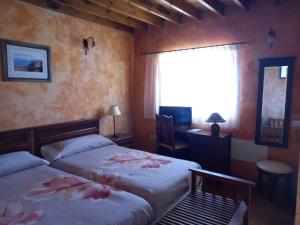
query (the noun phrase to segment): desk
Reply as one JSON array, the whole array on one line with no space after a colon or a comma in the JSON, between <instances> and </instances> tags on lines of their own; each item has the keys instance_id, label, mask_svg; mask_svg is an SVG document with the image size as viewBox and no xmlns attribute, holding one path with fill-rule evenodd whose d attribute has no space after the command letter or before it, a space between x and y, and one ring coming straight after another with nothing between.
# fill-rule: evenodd
<instances>
[{"instance_id":1,"label":"desk","mask_svg":"<svg viewBox=\"0 0 300 225\"><path fill-rule=\"evenodd\" d=\"M189 130L177 129L176 128L175 133L178 138L184 137L188 139L190 143L190 147L189 160L199 163L202 167L204 169L225 174L230 174L230 160L231 160L230 156L231 148L231 134L227 133L220 133L220 136L211 136L211 130L200 130L196 132L190 132Z\"/></svg>"}]
</instances>

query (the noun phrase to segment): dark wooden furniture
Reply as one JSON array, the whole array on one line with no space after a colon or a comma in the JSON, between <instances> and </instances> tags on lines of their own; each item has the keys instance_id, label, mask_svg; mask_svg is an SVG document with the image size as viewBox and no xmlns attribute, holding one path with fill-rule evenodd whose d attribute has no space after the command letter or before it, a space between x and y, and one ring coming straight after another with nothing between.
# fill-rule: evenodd
<instances>
[{"instance_id":1,"label":"dark wooden furniture","mask_svg":"<svg viewBox=\"0 0 300 225\"><path fill-rule=\"evenodd\" d=\"M230 163L231 141L231 135L227 133L222 133L218 136L212 136L211 131L205 130L200 130L196 132L192 132L186 131L188 138L190 142L190 155L189 159L196 162L200 164L202 168L212 171L226 174L230 174Z\"/></svg>"},{"instance_id":2,"label":"dark wooden furniture","mask_svg":"<svg viewBox=\"0 0 300 225\"><path fill-rule=\"evenodd\" d=\"M41 126L33 128L34 138L34 147L36 155L40 155L40 150L42 146L55 142L67 139L93 134L99 134L100 123L99 118L93 118L91 119L86 119L73 121Z\"/></svg>"},{"instance_id":3,"label":"dark wooden furniture","mask_svg":"<svg viewBox=\"0 0 300 225\"><path fill-rule=\"evenodd\" d=\"M163 149L167 149L172 157L176 157L180 155L180 151L187 151L188 146L189 148L189 143L182 141L175 140L175 133L173 121L173 117L172 116L160 115L156 115L156 135L158 148L158 152L161 153Z\"/></svg>"},{"instance_id":4,"label":"dark wooden furniture","mask_svg":"<svg viewBox=\"0 0 300 225\"><path fill-rule=\"evenodd\" d=\"M11 152L22 151L28 151L32 153L33 153L33 140L32 129L28 128L24 128L26 129L21 129L6 131L0 132L0 154L3 154Z\"/></svg>"},{"instance_id":5,"label":"dark wooden furniture","mask_svg":"<svg viewBox=\"0 0 300 225\"><path fill-rule=\"evenodd\" d=\"M133 135L119 133L117 136L118 137L107 136L107 138L108 138L114 142L118 145L125 147L131 148L133 147L133 143L134 139L133 140Z\"/></svg>"},{"instance_id":6,"label":"dark wooden furniture","mask_svg":"<svg viewBox=\"0 0 300 225\"><path fill-rule=\"evenodd\" d=\"M249 225L249 220L248 216L250 208L250 202L251 188L254 187L255 183L246 180L211 172L205 170L189 169L192 173L192 191L182 200L158 222L157 225L190 224L209 224L219 225L224 224L235 225ZM223 195L221 196L214 193L209 193L204 190L197 190L197 175L201 177L203 182L208 180L230 186L232 190L240 190L241 194L241 201L238 200L237 192L233 193L233 197L229 198Z\"/></svg>"}]
</instances>

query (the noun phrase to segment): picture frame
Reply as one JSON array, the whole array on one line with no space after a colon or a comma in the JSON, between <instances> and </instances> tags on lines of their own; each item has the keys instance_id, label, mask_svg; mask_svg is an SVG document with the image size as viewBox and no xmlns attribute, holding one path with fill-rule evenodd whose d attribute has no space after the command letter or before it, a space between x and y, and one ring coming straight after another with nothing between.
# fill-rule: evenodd
<instances>
[{"instance_id":1,"label":"picture frame","mask_svg":"<svg viewBox=\"0 0 300 225\"><path fill-rule=\"evenodd\" d=\"M50 47L46 46L33 44L1 39L2 52L3 72L3 81L26 82L51 82L51 64Z\"/></svg>"}]
</instances>

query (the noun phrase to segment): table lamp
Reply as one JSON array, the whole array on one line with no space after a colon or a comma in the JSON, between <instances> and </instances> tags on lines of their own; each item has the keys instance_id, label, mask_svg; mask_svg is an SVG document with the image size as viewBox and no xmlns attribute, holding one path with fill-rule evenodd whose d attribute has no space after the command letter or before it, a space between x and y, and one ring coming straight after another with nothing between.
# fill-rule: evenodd
<instances>
[{"instance_id":1,"label":"table lamp","mask_svg":"<svg viewBox=\"0 0 300 225\"><path fill-rule=\"evenodd\" d=\"M219 114L215 112L216 113L212 113L206 121L207 122L213 122L213 124L211 126L211 132L212 136L219 136L220 130L220 126L216 123L226 122Z\"/></svg>"},{"instance_id":2,"label":"table lamp","mask_svg":"<svg viewBox=\"0 0 300 225\"><path fill-rule=\"evenodd\" d=\"M111 114L113 117L113 126L114 132L112 137L115 138L117 137L115 129L115 116L117 116L121 115L121 112L118 106L117 105L113 105L111 108Z\"/></svg>"}]
</instances>

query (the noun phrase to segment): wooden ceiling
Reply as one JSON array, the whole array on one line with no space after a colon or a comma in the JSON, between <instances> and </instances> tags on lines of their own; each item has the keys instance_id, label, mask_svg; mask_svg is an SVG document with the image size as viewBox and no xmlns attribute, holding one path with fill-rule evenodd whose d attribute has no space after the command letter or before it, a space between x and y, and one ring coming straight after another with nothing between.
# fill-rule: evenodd
<instances>
[{"instance_id":1,"label":"wooden ceiling","mask_svg":"<svg viewBox=\"0 0 300 225\"><path fill-rule=\"evenodd\" d=\"M242 10L249 11L251 0L20 0L41 7L80 18L125 31L130 32L134 32L135 29L146 29L150 26L164 27L166 23L173 23L179 25L184 24L185 18L189 17L199 22L203 20L202 13L204 11L208 11L218 16L226 16L226 6L238 7Z\"/></svg>"}]
</instances>

